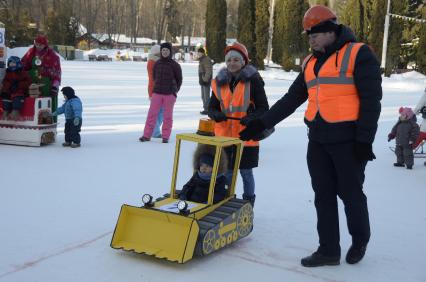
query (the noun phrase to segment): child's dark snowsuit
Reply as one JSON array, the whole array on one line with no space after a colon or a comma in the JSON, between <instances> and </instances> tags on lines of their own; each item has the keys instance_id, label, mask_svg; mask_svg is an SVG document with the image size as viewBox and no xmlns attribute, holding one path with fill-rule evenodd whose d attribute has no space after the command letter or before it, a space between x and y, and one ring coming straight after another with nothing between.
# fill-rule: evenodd
<instances>
[{"instance_id":1,"label":"child's dark snowsuit","mask_svg":"<svg viewBox=\"0 0 426 282\"><path fill-rule=\"evenodd\" d=\"M404 120L399 119L392 129L391 133L389 135L389 140L396 138L396 143L395 152L397 159L397 164L405 165L409 168L413 167L414 161L414 157L413 153L412 144L415 142L419 135L419 126L415 120L415 116L412 116L411 118Z\"/></svg>"},{"instance_id":2,"label":"child's dark snowsuit","mask_svg":"<svg viewBox=\"0 0 426 282\"><path fill-rule=\"evenodd\" d=\"M208 199L210 180L205 180L199 177L198 172L195 172L190 180L184 185L182 190L180 194L180 199L192 201L202 203L206 203ZM213 203L216 203L222 200L226 197L226 191L225 187L226 183L226 176L222 175L218 177L217 176L214 193Z\"/></svg>"}]
</instances>

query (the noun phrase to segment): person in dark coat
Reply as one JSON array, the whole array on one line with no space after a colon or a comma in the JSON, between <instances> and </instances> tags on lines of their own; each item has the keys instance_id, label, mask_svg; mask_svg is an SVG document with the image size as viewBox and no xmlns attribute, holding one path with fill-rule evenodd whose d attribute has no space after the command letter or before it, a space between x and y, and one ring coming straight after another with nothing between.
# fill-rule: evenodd
<instances>
[{"instance_id":1,"label":"person in dark coat","mask_svg":"<svg viewBox=\"0 0 426 282\"><path fill-rule=\"evenodd\" d=\"M199 48L198 51L199 64L198 71L199 79L199 83L201 87L201 94L203 105L203 111L199 112L205 116L208 112L208 108L210 97L210 88L212 77L213 71L213 67L212 62L210 57L205 54L205 52L204 48Z\"/></svg>"},{"instance_id":2,"label":"person in dark coat","mask_svg":"<svg viewBox=\"0 0 426 282\"><path fill-rule=\"evenodd\" d=\"M164 114L163 112L162 141L164 143L168 143L170 137L173 124L173 109L177 97L177 93L180 89L182 82L182 71L180 65L172 59L172 45L168 41L160 45L161 58L154 63L153 71L154 87L147 118L143 134L144 135L138 139L142 142L150 141L160 109L163 108Z\"/></svg>"},{"instance_id":3,"label":"person in dark coat","mask_svg":"<svg viewBox=\"0 0 426 282\"><path fill-rule=\"evenodd\" d=\"M23 67L19 57L12 56L7 60L7 65L6 74L3 81L1 91L1 96L4 110L3 115L3 119L7 119L10 113L11 118L15 120L18 119L19 111L23 108L24 100L26 94L29 86L31 83L31 79L27 71L23 70Z\"/></svg>"},{"instance_id":4,"label":"person in dark coat","mask_svg":"<svg viewBox=\"0 0 426 282\"><path fill-rule=\"evenodd\" d=\"M252 120L240 134L242 140L248 140L266 128L271 128L290 115L308 99L308 105L305 115L305 122L309 128L308 139L307 162L315 197L315 206L317 214L317 229L319 237L319 247L313 254L301 260L301 264L306 267L340 264L341 253L337 196L343 201L349 233L352 237L352 244L346 255L346 263L353 264L358 262L364 257L370 237L370 226L367 199L363 191L366 163L376 158L371 147L377 130L381 107L380 101L382 96L380 65L369 46L356 42L354 34L348 27L337 23L337 15L325 6L318 5L310 8L305 14L303 21L304 30L308 33L310 46L314 52L304 60L303 69L284 96L273 105L270 110L257 119Z\"/></svg>"},{"instance_id":5,"label":"person in dark coat","mask_svg":"<svg viewBox=\"0 0 426 282\"><path fill-rule=\"evenodd\" d=\"M182 190L179 195L180 200L187 200L202 203L207 203L214 161L214 147L207 145L199 145L194 154L193 161L194 173L190 180L184 185ZM213 201L214 204L223 200L226 196L227 191L226 188L227 180L225 174L227 170L228 163L226 154L221 154L221 159L219 163L219 168L214 190Z\"/></svg>"},{"instance_id":6,"label":"person in dark coat","mask_svg":"<svg viewBox=\"0 0 426 282\"><path fill-rule=\"evenodd\" d=\"M412 146L417 139L420 132L420 128L416 121L416 117L412 109L408 108L401 107L399 110L400 116L398 121L393 127L391 131L388 136L388 142L394 139L396 140L395 153L397 158L397 162L393 166L400 167L404 167L404 163L407 169L412 169L414 163L414 159L413 148Z\"/></svg>"},{"instance_id":7,"label":"person in dark coat","mask_svg":"<svg viewBox=\"0 0 426 282\"><path fill-rule=\"evenodd\" d=\"M239 137L239 131L245 128L248 121L257 117L270 108L267 99L264 88L264 82L256 68L249 64L249 57L246 47L240 43L236 42L226 47L225 52L226 67L219 71L212 83L212 93L209 104L208 116L216 122L215 127L215 136ZM258 167L259 155L259 141L248 140L244 143L244 147L240 163L239 170L242 177L244 190L243 199L250 201L254 206L255 198L255 184L253 172L253 168ZM235 147L228 147L226 151L231 164L235 163ZM232 178L232 171L233 167L231 166L227 174L229 183Z\"/></svg>"}]
</instances>

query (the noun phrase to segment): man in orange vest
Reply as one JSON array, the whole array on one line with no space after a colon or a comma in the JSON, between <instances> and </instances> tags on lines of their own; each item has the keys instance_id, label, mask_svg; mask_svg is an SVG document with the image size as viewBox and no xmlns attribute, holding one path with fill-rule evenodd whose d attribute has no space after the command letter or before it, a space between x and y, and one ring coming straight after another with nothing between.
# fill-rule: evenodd
<instances>
[{"instance_id":1,"label":"man in orange vest","mask_svg":"<svg viewBox=\"0 0 426 282\"><path fill-rule=\"evenodd\" d=\"M369 217L366 197L362 189L365 176L364 172L367 162L376 159L371 147L376 134L381 107L380 102L382 95L380 66L375 56L367 45L356 43L355 37L349 28L337 23L337 16L327 7L318 5L310 8L305 14L302 25L309 37L309 43L313 52L304 61L303 70L290 87L288 92L265 113L260 118L250 121L245 130L240 131L241 140L248 140L266 128L271 128L290 115L308 99L308 104L305 114L305 122L309 128L307 162L315 197L315 204L317 215L317 229L319 237L319 246L317 251L301 260L301 264L306 267L340 264L341 255L337 196L343 201L349 233L352 237L352 243L346 255L346 262L350 264L358 263L364 256L370 237Z\"/></svg>"}]
</instances>

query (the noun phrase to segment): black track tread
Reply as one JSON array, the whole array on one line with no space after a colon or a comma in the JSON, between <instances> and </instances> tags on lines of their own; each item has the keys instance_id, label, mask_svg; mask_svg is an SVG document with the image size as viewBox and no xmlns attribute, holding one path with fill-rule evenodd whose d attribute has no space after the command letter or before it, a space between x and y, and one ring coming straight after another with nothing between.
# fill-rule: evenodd
<instances>
[{"instance_id":1,"label":"black track tread","mask_svg":"<svg viewBox=\"0 0 426 282\"><path fill-rule=\"evenodd\" d=\"M195 255L202 256L203 254L202 247L203 243L202 241L205 235L209 230L213 228L218 224L224 219L229 216L233 213L238 211L245 204L249 202L244 200L234 198L230 200L226 203L215 210L211 212L198 221L198 224L200 229L199 234L196 245L195 251Z\"/></svg>"}]
</instances>

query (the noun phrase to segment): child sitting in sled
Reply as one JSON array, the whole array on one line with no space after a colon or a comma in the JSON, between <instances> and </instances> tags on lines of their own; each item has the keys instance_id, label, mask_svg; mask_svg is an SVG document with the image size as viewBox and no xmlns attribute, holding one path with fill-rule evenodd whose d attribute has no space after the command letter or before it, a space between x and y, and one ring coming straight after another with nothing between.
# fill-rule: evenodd
<instances>
[{"instance_id":1,"label":"child sitting in sled","mask_svg":"<svg viewBox=\"0 0 426 282\"><path fill-rule=\"evenodd\" d=\"M399 112L400 116L398 122L394 126L388 136L388 142L394 139L396 143L395 150L397 161L394 166L398 167L402 167L406 166L407 169L412 169L414 162L414 158L412 145L418 137L420 128L416 121L416 118L412 109L407 107L400 107Z\"/></svg>"},{"instance_id":2,"label":"child sitting in sled","mask_svg":"<svg viewBox=\"0 0 426 282\"><path fill-rule=\"evenodd\" d=\"M193 156L193 165L195 172L189 181L184 185L182 190L179 195L180 200L187 200L202 203L207 203L214 161L214 147L207 145L199 145ZM221 202L226 196L226 187L227 180L225 174L228 164L226 154L222 152L218 172L215 185L213 203Z\"/></svg>"},{"instance_id":3,"label":"child sitting in sled","mask_svg":"<svg viewBox=\"0 0 426 282\"><path fill-rule=\"evenodd\" d=\"M9 117L14 120L18 119L20 111L23 107L24 102L24 98L29 86L31 83L31 79L27 71L23 71L23 66L19 57L12 56L7 60L7 65L6 74L3 81L3 85L1 89L1 94L3 110L2 119L8 119Z\"/></svg>"}]
</instances>

